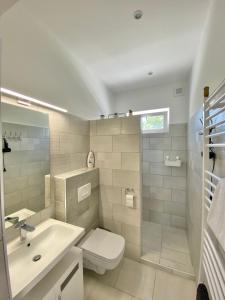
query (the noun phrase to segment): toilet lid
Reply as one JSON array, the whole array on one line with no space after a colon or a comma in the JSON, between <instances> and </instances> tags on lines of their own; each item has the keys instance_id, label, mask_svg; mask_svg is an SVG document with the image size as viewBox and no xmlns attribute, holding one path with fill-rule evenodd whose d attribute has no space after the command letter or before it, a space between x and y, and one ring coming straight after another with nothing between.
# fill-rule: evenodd
<instances>
[{"instance_id":1,"label":"toilet lid","mask_svg":"<svg viewBox=\"0 0 225 300\"><path fill-rule=\"evenodd\" d=\"M85 241L81 247L83 249L97 256L99 256L107 260L113 260L117 258L121 253L123 250L125 245L125 241L123 237L121 236L108 231L97 228L97 229L93 231L90 235Z\"/></svg>"}]
</instances>

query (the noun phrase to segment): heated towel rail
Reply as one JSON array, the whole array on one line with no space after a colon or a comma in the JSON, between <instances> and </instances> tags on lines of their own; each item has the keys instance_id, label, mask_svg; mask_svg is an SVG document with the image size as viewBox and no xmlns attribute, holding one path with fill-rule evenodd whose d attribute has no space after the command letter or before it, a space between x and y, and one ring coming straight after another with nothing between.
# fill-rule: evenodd
<instances>
[{"instance_id":1,"label":"heated towel rail","mask_svg":"<svg viewBox=\"0 0 225 300\"><path fill-rule=\"evenodd\" d=\"M204 182L203 187L203 206L202 229L202 242L201 261L200 276L199 281L204 282L207 287L212 300L225 300L225 253L220 247L215 237L208 227L207 224L207 216L209 212L216 186L220 179L225 177L225 162L223 166L225 159L225 81L223 81L217 89L210 95L208 86L204 90L204 154L203 177ZM216 156L216 160L214 160L215 154Z\"/></svg>"}]
</instances>

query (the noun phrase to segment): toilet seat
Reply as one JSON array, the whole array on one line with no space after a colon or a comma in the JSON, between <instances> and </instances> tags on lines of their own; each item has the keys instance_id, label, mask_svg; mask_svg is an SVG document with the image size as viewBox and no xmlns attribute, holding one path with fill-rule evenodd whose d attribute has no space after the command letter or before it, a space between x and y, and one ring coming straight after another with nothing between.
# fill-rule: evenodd
<instances>
[{"instance_id":1,"label":"toilet seat","mask_svg":"<svg viewBox=\"0 0 225 300\"><path fill-rule=\"evenodd\" d=\"M91 231L84 239L80 244L80 248L84 251L84 260L90 268L90 263L97 266L101 269L101 273L105 272L105 270L114 268L118 265L122 258L124 253L125 245L125 239L121 236L105 230L98 228ZM100 272L95 269L95 271ZM93 269L93 265L91 268Z\"/></svg>"},{"instance_id":2,"label":"toilet seat","mask_svg":"<svg viewBox=\"0 0 225 300\"><path fill-rule=\"evenodd\" d=\"M97 228L98 229L92 231L90 235L81 246L82 249L93 255L106 261L112 261L118 258L118 257L123 250L125 245L125 241L123 237L121 236L108 231Z\"/></svg>"}]
</instances>

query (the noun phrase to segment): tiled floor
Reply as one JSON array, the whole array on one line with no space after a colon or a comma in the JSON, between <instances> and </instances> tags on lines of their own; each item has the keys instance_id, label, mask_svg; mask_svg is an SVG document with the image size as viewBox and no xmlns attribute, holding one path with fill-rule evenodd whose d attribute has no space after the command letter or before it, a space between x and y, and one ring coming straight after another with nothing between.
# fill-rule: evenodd
<instances>
[{"instance_id":1,"label":"tiled floor","mask_svg":"<svg viewBox=\"0 0 225 300\"><path fill-rule=\"evenodd\" d=\"M193 267L191 261L186 231L182 229L178 229L173 227L164 226L159 224L148 222L143 222L142 227L142 259L159 265L165 267L180 271L186 273L190 274L194 277L194 272Z\"/></svg>"},{"instance_id":2,"label":"tiled floor","mask_svg":"<svg viewBox=\"0 0 225 300\"><path fill-rule=\"evenodd\" d=\"M117 269L107 272L105 276L98 275L91 271L85 270L84 274L85 294L85 300L181 300L195 300L196 291L195 282L191 280L182 278L153 268L126 258L125 258Z\"/></svg>"}]
</instances>

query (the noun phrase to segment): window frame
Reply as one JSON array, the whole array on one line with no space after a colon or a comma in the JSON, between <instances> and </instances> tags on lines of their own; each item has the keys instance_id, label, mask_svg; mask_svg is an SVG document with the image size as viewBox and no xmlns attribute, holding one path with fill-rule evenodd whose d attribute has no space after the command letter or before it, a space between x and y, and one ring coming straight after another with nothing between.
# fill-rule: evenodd
<instances>
[{"instance_id":1,"label":"window frame","mask_svg":"<svg viewBox=\"0 0 225 300\"><path fill-rule=\"evenodd\" d=\"M158 110L147 111L143 114L141 116L141 130L142 134L160 133L165 133L169 131L169 109L156 109ZM144 130L142 127L142 119L148 115L155 116L163 115L164 117L164 125L162 129L148 129Z\"/></svg>"}]
</instances>

